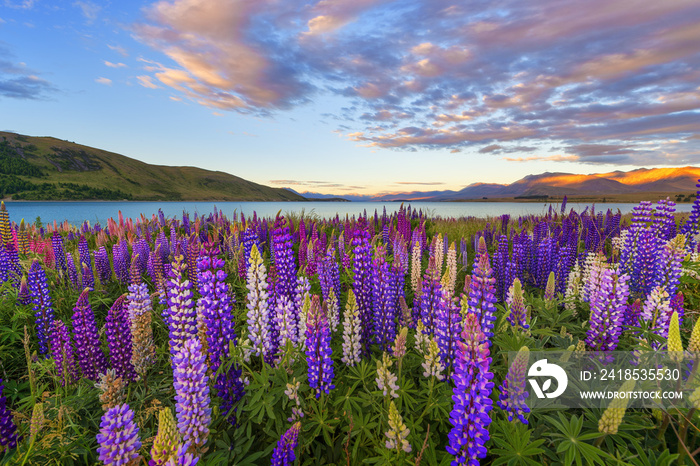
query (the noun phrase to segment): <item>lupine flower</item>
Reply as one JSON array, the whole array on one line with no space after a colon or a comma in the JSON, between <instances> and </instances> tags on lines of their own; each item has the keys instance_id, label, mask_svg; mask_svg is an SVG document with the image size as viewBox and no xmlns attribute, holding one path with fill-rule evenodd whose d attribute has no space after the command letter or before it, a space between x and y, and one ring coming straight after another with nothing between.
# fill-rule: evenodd
<instances>
[{"instance_id":1,"label":"lupine flower","mask_svg":"<svg viewBox=\"0 0 700 466\"><path fill-rule=\"evenodd\" d=\"M615 351L622 331L624 317L623 313L626 307L629 294L628 281L630 277L626 274L619 274L614 270L606 267L599 272L600 280L600 286L593 291L589 297L591 312L589 323L590 327L587 333L586 344L595 351Z\"/></svg>"},{"instance_id":2,"label":"lupine flower","mask_svg":"<svg viewBox=\"0 0 700 466\"><path fill-rule=\"evenodd\" d=\"M289 400L294 402L296 404L292 409L292 417L288 418L288 422L294 422L299 420L304 417L304 413L301 409L301 404L298 391L300 387L300 383L295 377L291 383L287 383L285 393Z\"/></svg>"},{"instance_id":3,"label":"lupine flower","mask_svg":"<svg viewBox=\"0 0 700 466\"><path fill-rule=\"evenodd\" d=\"M174 259L168 273L168 279L165 283L168 307L164 311L164 320L168 324L170 349L171 357L178 353L186 341L197 334L196 312L194 306L193 293L191 289L191 284L187 277L187 263L180 253Z\"/></svg>"},{"instance_id":4,"label":"lupine flower","mask_svg":"<svg viewBox=\"0 0 700 466\"><path fill-rule=\"evenodd\" d=\"M58 377L60 377L62 386L73 383L77 378L77 371L73 347L68 331L64 323L59 320L55 320L52 335L50 347L52 356L55 363Z\"/></svg>"},{"instance_id":5,"label":"lupine flower","mask_svg":"<svg viewBox=\"0 0 700 466\"><path fill-rule=\"evenodd\" d=\"M389 430L385 434L388 439L386 442L386 448L399 450L399 448L406 452L411 452L412 449L410 444L407 439L410 431L404 423L402 418L397 409L393 400L392 399L389 409L389 420L388 418Z\"/></svg>"},{"instance_id":6,"label":"lupine flower","mask_svg":"<svg viewBox=\"0 0 700 466\"><path fill-rule=\"evenodd\" d=\"M106 284L111 278L112 272L109 259L109 255L105 247L101 246L95 253L95 266L97 270L99 279L101 284Z\"/></svg>"},{"instance_id":7,"label":"lupine flower","mask_svg":"<svg viewBox=\"0 0 700 466\"><path fill-rule=\"evenodd\" d=\"M7 406L7 400L3 392L4 385L2 379L0 379L0 452L4 452L16 447L17 443L20 439L17 435L16 431L16 427L13 422L13 418L11 413Z\"/></svg>"},{"instance_id":8,"label":"lupine flower","mask_svg":"<svg viewBox=\"0 0 700 466\"><path fill-rule=\"evenodd\" d=\"M527 324L527 312L520 279L515 278L511 286L508 291L506 302L510 311L507 320L517 330L521 328L526 330L529 329L529 324Z\"/></svg>"},{"instance_id":9,"label":"lupine flower","mask_svg":"<svg viewBox=\"0 0 700 466\"><path fill-rule=\"evenodd\" d=\"M107 362L101 349L94 314L88 300L88 295L90 290L87 287L80 295L74 308L73 320L74 338L78 362L82 373L84 377L94 381L98 380L98 375L106 371L107 366Z\"/></svg>"},{"instance_id":10,"label":"lupine flower","mask_svg":"<svg viewBox=\"0 0 700 466\"><path fill-rule=\"evenodd\" d=\"M272 466L288 466L292 465L296 458L294 451L297 445L297 441L301 426L301 422L296 422L286 431L278 442L276 447L273 452L271 463Z\"/></svg>"},{"instance_id":11,"label":"lupine flower","mask_svg":"<svg viewBox=\"0 0 700 466\"><path fill-rule=\"evenodd\" d=\"M614 398L605 411L599 421L598 428L599 432L607 434L616 434L623 418L629 402L629 397L625 396L624 397ZM633 390L636 382L633 378L625 381L619 389L619 393L629 392Z\"/></svg>"},{"instance_id":12,"label":"lupine flower","mask_svg":"<svg viewBox=\"0 0 700 466\"><path fill-rule=\"evenodd\" d=\"M492 276L492 270L489 261L489 257L486 246L485 239L481 237L478 244L477 256L475 260L474 269L472 276L469 298L469 311L477 316L483 329L485 335L489 338L493 336L492 329L496 319L495 314L495 305L496 301L494 284L495 280ZM487 344L491 345L487 338Z\"/></svg>"},{"instance_id":13,"label":"lupine flower","mask_svg":"<svg viewBox=\"0 0 700 466\"><path fill-rule=\"evenodd\" d=\"M44 410L44 406L42 402L39 402L34 405L30 422L30 442L34 442L45 421Z\"/></svg>"},{"instance_id":14,"label":"lupine flower","mask_svg":"<svg viewBox=\"0 0 700 466\"><path fill-rule=\"evenodd\" d=\"M455 246L454 242L450 244L446 259L446 270L441 282L443 290L448 296L452 296L454 293L457 274L457 259Z\"/></svg>"},{"instance_id":15,"label":"lupine flower","mask_svg":"<svg viewBox=\"0 0 700 466\"><path fill-rule=\"evenodd\" d=\"M531 411L524 400L528 397L526 382L526 375L529 358L529 347L523 346L519 351L515 359L510 366L507 374L500 388L499 400L496 404L507 413L509 422L516 417L524 424L528 424L528 420L523 416Z\"/></svg>"},{"instance_id":16,"label":"lupine flower","mask_svg":"<svg viewBox=\"0 0 700 466\"><path fill-rule=\"evenodd\" d=\"M142 282L138 271L137 260L138 256L133 257L131 269L132 283L128 288L129 292L126 298L131 331L132 343L132 353L131 362L137 375L140 378L144 377L147 371L152 365L155 360L155 347L152 328L152 305L146 284Z\"/></svg>"},{"instance_id":17,"label":"lupine flower","mask_svg":"<svg viewBox=\"0 0 700 466\"><path fill-rule=\"evenodd\" d=\"M197 457L193 454L187 451L190 447L190 443L186 443L179 445L174 455L170 456L165 466L195 466L199 461L199 457Z\"/></svg>"},{"instance_id":18,"label":"lupine flower","mask_svg":"<svg viewBox=\"0 0 700 466\"><path fill-rule=\"evenodd\" d=\"M454 405L450 415L450 422L454 426L448 435L449 443L446 450L456 458L451 464L455 465L465 463L478 464L479 460L487 455L484 445L490 438L488 430L491 419L488 413L493 408L490 396L493 386L492 380L493 376L489 369L491 361L487 337L482 329L477 315L471 313L467 315L462 333L462 341L458 342L458 351L455 363L453 397Z\"/></svg>"},{"instance_id":19,"label":"lupine flower","mask_svg":"<svg viewBox=\"0 0 700 466\"><path fill-rule=\"evenodd\" d=\"M361 339L363 351L367 351L371 340L373 322L371 317L372 303L372 272L371 268L372 256L371 247L369 243L369 235L366 230L361 229L352 241L354 255L353 264L353 287L355 294L361 322Z\"/></svg>"},{"instance_id":20,"label":"lupine flower","mask_svg":"<svg viewBox=\"0 0 700 466\"><path fill-rule=\"evenodd\" d=\"M411 285L415 296L420 296L421 272L422 272L421 265L421 259L422 251L421 247L420 242L416 241L413 244L411 260Z\"/></svg>"},{"instance_id":21,"label":"lupine flower","mask_svg":"<svg viewBox=\"0 0 700 466\"><path fill-rule=\"evenodd\" d=\"M420 364L424 367L423 377L436 377L439 382L444 379L443 372L445 368L439 356L439 348L435 339L431 339L428 335L423 336L428 340L427 345L427 350L424 354L424 362Z\"/></svg>"},{"instance_id":22,"label":"lupine flower","mask_svg":"<svg viewBox=\"0 0 700 466\"><path fill-rule=\"evenodd\" d=\"M100 381L94 386L100 390L99 400L102 404L102 409L106 411L124 402L125 395L126 381L117 375L114 369L107 369L106 373L100 374Z\"/></svg>"},{"instance_id":23,"label":"lupine flower","mask_svg":"<svg viewBox=\"0 0 700 466\"><path fill-rule=\"evenodd\" d=\"M138 461L140 457L138 452L141 447L141 442L138 435L139 429L137 425L133 422L134 413L127 404L121 404L116 406L105 413L102 417L100 432L97 436L97 441L100 446L97 450L100 460L107 466L120 466L134 464Z\"/></svg>"},{"instance_id":24,"label":"lupine flower","mask_svg":"<svg viewBox=\"0 0 700 466\"><path fill-rule=\"evenodd\" d=\"M406 352L406 343L408 331L408 327L403 327L398 334L395 339L394 344L391 349L394 357L400 360L405 356Z\"/></svg>"},{"instance_id":25,"label":"lupine flower","mask_svg":"<svg viewBox=\"0 0 700 466\"><path fill-rule=\"evenodd\" d=\"M176 422L173 416L171 409L166 407L159 412L158 421L158 431L153 443L150 453L152 458L149 462L149 466L162 466L166 464L170 458L177 455L178 448L181 444Z\"/></svg>"},{"instance_id":26,"label":"lupine flower","mask_svg":"<svg viewBox=\"0 0 700 466\"><path fill-rule=\"evenodd\" d=\"M695 353L700 353L700 319L697 319L694 326L689 340L688 347L688 351Z\"/></svg>"},{"instance_id":27,"label":"lupine flower","mask_svg":"<svg viewBox=\"0 0 700 466\"><path fill-rule=\"evenodd\" d=\"M576 311L580 295L580 291L582 286L581 279L581 273L578 261L575 264L569 274L567 282L567 286L564 297L564 308L572 312L575 317L576 315Z\"/></svg>"},{"instance_id":28,"label":"lupine flower","mask_svg":"<svg viewBox=\"0 0 700 466\"><path fill-rule=\"evenodd\" d=\"M321 392L329 393L335 386L332 382L334 376L333 363L331 357L332 351L330 347L331 334L327 318L320 305L318 296L314 295L308 316L306 334L306 349L305 353L307 357L309 386L315 390L316 399L320 397Z\"/></svg>"},{"instance_id":29,"label":"lupine flower","mask_svg":"<svg viewBox=\"0 0 700 466\"><path fill-rule=\"evenodd\" d=\"M18 301L17 299L18 304L25 305L29 304L31 300L31 294L28 287L27 282L27 276L22 276L18 293Z\"/></svg>"},{"instance_id":30,"label":"lupine flower","mask_svg":"<svg viewBox=\"0 0 700 466\"><path fill-rule=\"evenodd\" d=\"M286 296L280 296L275 301L275 316L274 323L277 330L278 344L279 348L284 348L289 340L294 346L299 340L299 335L297 317L293 309L294 305L292 301Z\"/></svg>"},{"instance_id":31,"label":"lupine flower","mask_svg":"<svg viewBox=\"0 0 700 466\"><path fill-rule=\"evenodd\" d=\"M552 270L550 273L546 284L544 297L545 301L550 308L554 300L555 286L555 274Z\"/></svg>"},{"instance_id":32,"label":"lupine flower","mask_svg":"<svg viewBox=\"0 0 700 466\"><path fill-rule=\"evenodd\" d=\"M397 302L396 295L396 282L397 278L395 270L391 269L386 260L386 251L385 247L380 245L376 249L373 262L372 277L372 295L374 332L375 340L379 345L382 350L386 350L394 339L396 334L396 315L397 311L396 306Z\"/></svg>"},{"instance_id":33,"label":"lupine flower","mask_svg":"<svg viewBox=\"0 0 700 466\"><path fill-rule=\"evenodd\" d=\"M67 271L70 282L73 288L78 288L79 284L78 283L78 274L74 260L73 255L69 253L66 255L67 267Z\"/></svg>"},{"instance_id":34,"label":"lupine flower","mask_svg":"<svg viewBox=\"0 0 700 466\"><path fill-rule=\"evenodd\" d=\"M201 345L196 337L185 342L180 352L176 354L173 360L174 381L176 408L176 415L178 423L178 428L184 442L191 442L193 448L200 451L207 440L211 418L210 400L207 373L206 357L202 352Z\"/></svg>"},{"instance_id":35,"label":"lupine flower","mask_svg":"<svg viewBox=\"0 0 700 466\"><path fill-rule=\"evenodd\" d=\"M257 356L264 356L271 348L271 344L269 330L270 322L268 306L267 279L267 272L261 256L256 245L254 243L251 247L250 257L246 285L248 290L247 301L248 313L247 311L249 336Z\"/></svg>"},{"instance_id":36,"label":"lupine flower","mask_svg":"<svg viewBox=\"0 0 700 466\"><path fill-rule=\"evenodd\" d=\"M395 398L399 396L396 392L399 388L396 384L397 379L396 375L391 372L390 367L392 366L393 362L387 353L384 351L381 364L377 359L377 377L375 380L377 383L378 389L382 391L385 398L388 395Z\"/></svg>"},{"instance_id":37,"label":"lupine flower","mask_svg":"<svg viewBox=\"0 0 700 466\"><path fill-rule=\"evenodd\" d=\"M641 315L640 317L645 321L650 323L649 328L653 330L656 334L667 339L671 312L669 295L662 287L654 288L644 303Z\"/></svg>"},{"instance_id":38,"label":"lupine flower","mask_svg":"<svg viewBox=\"0 0 700 466\"><path fill-rule=\"evenodd\" d=\"M439 233L437 237L433 237L434 248L431 251L435 259L435 265L438 275L440 275L442 270L444 259L444 243L442 233Z\"/></svg>"},{"instance_id":39,"label":"lupine flower","mask_svg":"<svg viewBox=\"0 0 700 466\"><path fill-rule=\"evenodd\" d=\"M685 246L686 238L683 234L679 234L665 243L661 249L656 259L656 271L655 275L654 286L660 286L665 288L669 295L675 295L679 285L682 272L682 263L686 254Z\"/></svg>"},{"instance_id":40,"label":"lupine flower","mask_svg":"<svg viewBox=\"0 0 700 466\"><path fill-rule=\"evenodd\" d=\"M63 246L63 240L62 236L55 229L52 234L52 247L54 254L57 269L61 271L66 272L67 268L66 257Z\"/></svg>"},{"instance_id":41,"label":"lupine flower","mask_svg":"<svg viewBox=\"0 0 700 466\"><path fill-rule=\"evenodd\" d=\"M38 260L36 258L33 262L28 274L27 286L31 294L31 299L35 313L37 334L39 342L40 353L45 355L48 351L48 339L51 333L53 327L54 317L54 310L48 288L46 275Z\"/></svg>"},{"instance_id":42,"label":"lupine flower","mask_svg":"<svg viewBox=\"0 0 700 466\"><path fill-rule=\"evenodd\" d=\"M421 355L425 355L429 349L430 339L429 335L425 331L422 321L418 321L416 328L415 336L415 348Z\"/></svg>"},{"instance_id":43,"label":"lupine flower","mask_svg":"<svg viewBox=\"0 0 700 466\"><path fill-rule=\"evenodd\" d=\"M4 201L0 202L0 233L2 236L2 241L4 245L9 244L12 240L12 234L10 221L8 213L5 206Z\"/></svg>"},{"instance_id":44,"label":"lupine flower","mask_svg":"<svg viewBox=\"0 0 700 466\"><path fill-rule=\"evenodd\" d=\"M446 367L449 373L453 364L457 342L460 338L461 322L460 308L449 299L441 297L437 311L435 335L435 340L438 345L440 358L442 365Z\"/></svg>"},{"instance_id":45,"label":"lupine flower","mask_svg":"<svg viewBox=\"0 0 700 466\"><path fill-rule=\"evenodd\" d=\"M111 366L115 369L116 375L122 378L126 382L136 379L136 373L132 364L132 342L131 331L128 313L125 304L126 296L125 294L118 297L113 304L108 313L106 318L105 331L109 350Z\"/></svg>"},{"instance_id":46,"label":"lupine flower","mask_svg":"<svg viewBox=\"0 0 700 466\"><path fill-rule=\"evenodd\" d=\"M360 347L361 324L355 296L351 288L348 293L348 298L343 319L343 354L341 361L350 367L360 362L361 345Z\"/></svg>"},{"instance_id":47,"label":"lupine flower","mask_svg":"<svg viewBox=\"0 0 700 466\"><path fill-rule=\"evenodd\" d=\"M434 259L435 258L431 257L422 284L422 290L417 304L414 299L414 311L418 308L420 312L420 318L422 321L426 332L431 335L435 334L438 311L443 296L442 287Z\"/></svg>"},{"instance_id":48,"label":"lupine flower","mask_svg":"<svg viewBox=\"0 0 700 466\"><path fill-rule=\"evenodd\" d=\"M94 289L94 279L92 267L92 263L87 241L83 235L81 235L78 245L79 258L82 272L82 288L89 288Z\"/></svg>"}]
</instances>

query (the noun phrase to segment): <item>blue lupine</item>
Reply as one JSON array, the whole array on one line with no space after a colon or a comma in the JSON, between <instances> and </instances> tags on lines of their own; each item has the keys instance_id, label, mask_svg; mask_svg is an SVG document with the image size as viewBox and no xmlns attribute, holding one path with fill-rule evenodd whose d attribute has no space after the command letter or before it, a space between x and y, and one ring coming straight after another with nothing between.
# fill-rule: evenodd
<instances>
[{"instance_id":1,"label":"blue lupine","mask_svg":"<svg viewBox=\"0 0 700 466\"><path fill-rule=\"evenodd\" d=\"M453 365L458 342L460 338L461 326L461 320L460 307L458 306L449 299L442 297L439 302L436 321L435 338L439 348L439 354L441 362L449 374Z\"/></svg>"},{"instance_id":2,"label":"blue lupine","mask_svg":"<svg viewBox=\"0 0 700 466\"><path fill-rule=\"evenodd\" d=\"M271 466L291 466L294 462L296 458L294 451L296 447L301 426L301 422L297 422L285 432L278 442L273 452L271 462Z\"/></svg>"},{"instance_id":3,"label":"blue lupine","mask_svg":"<svg viewBox=\"0 0 700 466\"><path fill-rule=\"evenodd\" d=\"M396 335L396 325L397 307L396 284L397 277L394 269L390 268L386 260L386 251L384 246L378 246L374 255L373 268L373 283L372 287L373 295L373 327L375 340L383 351L388 350L389 345L393 343Z\"/></svg>"},{"instance_id":4,"label":"blue lupine","mask_svg":"<svg viewBox=\"0 0 700 466\"><path fill-rule=\"evenodd\" d=\"M194 299L191 284L187 278L187 263L182 255L178 255L174 259L168 273L168 279L166 283L167 306L163 311L163 317L169 328L169 340L171 357L178 353L186 341L197 334L196 311L194 307Z\"/></svg>"},{"instance_id":5,"label":"blue lupine","mask_svg":"<svg viewBox=\"0 0 700 466\"><path fill-rule=\"evenodd\" d=\"M29 271L27 281L27 285L31 295L31 300L33 304L33 309L35 313L37 337L38 337L40 353L45 355L48 351L48 340L52 331L55 314L48 288L47 278L45 272L36 258L32 264Z\"/></svg>"},{"instance_id":6,"label":"blue lupine","mask_svg":"<svg viewBox=\"0 0 700 466\"><path fill-rule=\"evenodd\" d=\"M429 260L429 264L424 276L421 287L421 293L418 299L418 303L414 303L414 308L420 309L420 318L425 328L424 333L433 335L435 331L437 315L441 300L443 297L442 287L439 274L437 270L433 255Z\"/></svg>"},{"instance_id":7,"label":"blue lupine","mask_svg":"<svg viewBox=\"0 0 700 466\"><path fill-rule=\"evenodd\" d=\"M97 381L100 374L104 373L107 368L107 362L101 349L99 339L94 313L88 301L88 295L90 290L87 287L80 295L74 308L74 313L72 318L77 359L83 376L93 381Z\"/></svg>"},{"instance_id":8,"label":"blue lupine","mask_svg":"<svg viewBox=\"0 0 700 466\"><path fill-rule=\"evenodd\" d=\"M112 272L108 253L105 247L101 246L95 253L95 267L97 271L99 280L102 285L106 284L110 280L112 276Z\"/></svg>"},{"instance_id":9,"label":"blue lupine","mask_svg":"<svg viewBox=\"0 0 700 466\"><path fill-rule=\"evenodd\" d=\"M490 397L494 385L491 381L494 375L489 371L491 362L488 339L482 330L477 314L467 313L461 339L458 343L458 348L454 372L452 377L455 384L452 397L454 404L450 416L450 421L453 426L448 435L449 443L445 449L456 458L451 462L452 466L466 463L478 466L480 458L484 458L487 452L485 444L490 438L488 427L491 422L489 412L492 408L492 401Z\"/></svg>"},{"instance_id":10,"label":"blue lupine","mask_svg":"<svg viewBox=\"0 0 700 466\"><path fill-rule=\"evenodd\" d=\"M141 447L141 442L138 435L139 429L133 419L134 413L127 404L120 404L108 410L102 417L100 428L100 432L97 436L97 441L100 446L97 450L100 460L107 466L124 466L137 463L139 456L138 452Z\"/></svg>"},{"instance_id":11,"label":"blue lupine","mask_svg":"<svg viewBox=\"0 0 700 466\"><path fill-rule=\"evenodd\" d=\"M469 312L474 313L479 319L481 325L486 336L490 338L493 336L492 330L496 319L495 314L495 304L497 300L494 294L495 290L494 286L495 280L492 276L492 271L486 246L485 239L481 237L478 244L477 254L473 270L468 303L469 305Z\"/></svg>"},{"instance_id":12,"label":"blue lupine","mask_svg":"<svg viewBox=\"0 0 700 466\"><path fill-rule=\"evenodd\" d=\"M57 270L62 271L65 273L67 270L66 256L63 245L63 238L55 229L52 234L52 246L54 254L56 265Z\"/></svg>"},{"instance_id":13,"label":"blue lupine","mask_svg":"<svg viewBox=\"0 0 700 466\"><path fill-rule=\"evenodd\" d=\"M305 353L307 357L309 386L314 389L316 398L320 397L321 392L330 393L328 392L336 386L332 383L334 376L333 362L331 358L332 351L330 345L331 338L329 324L326 314L321 307L319 297L315 295L313 296L306 324L306 349Z\"/></svg>"},{"instance_id":14,"label":"blue lupine","mask_svg":"<svg viewBox=\"0 0 700 466\"><path fill-rule=\"evenodd\" d=\"M207 372L206 357L203 353L201 345L197 338L193 338L186 341L181 350L173 359L173 380L175 391L176 415L179 431L184 443L190 442L194 449L201 450L207 440L211 415L210 401Z\"/></svg>"},{"instance_id":15,"label":"blue lupine","mask_svg":"<svg viewBox=\"0 0 700 466\"><path fill-rule=\"evenodd\" d=\"M509 422L516 417L524 424L529 424L524 415L531 412L525 401L528 396L526 381L527 368L529 360L529 348L525 346L520 349L509 369L507 374L502 384L499 388L501 393L497 402L498 406L507 413Z\"/></svg>"},{"instance_id":16,"label":"blue lupine","mask_svg":"<svg viewBox=\"0 0 700 466\"><path fill-rule=\"evenodd\" d=\"M136 373L132 364L132 336L128 313L125 305L126 297L125 293L116 299L108 312L106 319L105 330L109 351L111 366L115 371L116 375L126 381L136 380Z\"/></svg>"},{"instance_id":17,"label":"blue lupine","mask_svg":"<svg viewBox=\"0 0 700 466\"><path fill-rule=\"evenodd\" d=\"M371 268L372 256L371 247L369 243L369 235L364 228L362 221L358 223L358 230L352 242L354 256L352 265L353 271L353 288L355 292L361 323L362 334L361 339L363 352L367 352L370 343L373 330L372 307L372 283Z\"/></svg>"},{"instance_id":18,"label":"blue lupine","mask_svg":"<svg viewBox=\"0 0 700 466\"><path fill-rule=\"evenodd\" d=\"M92 262L88 246L87 241L83 235L81 235L78 245L79 258L80 262L80 268L82 272L82 284L81 288L89 288L94 289L94 279L92 266Z\"/></svg>"},{"instance_id":19,"label":"blue lupine","mask_svg":"<svg viewBox=\"0 0 700 466\"><path fill-rule=\"evenodd\" d=\"M623 329L624 315L629 295L629 276L625 274L620 274L609 268L604 268L600 273L600 285L593 290L589 299L591 312L589 321L590 327L587 333L586 345L595 351L614 351L617 347L618 342Z\"/></svg>"},{"instance_id":20,"label":"blue lupine","mask_svg":"<svg viewBox=\"0 0 700 466\"><path fill-rule=\"evenodd\" d=\"M12 415L7 406L7 400L3 392L4 385L2 379L0 379L0 453L7 451L16 447L18 441L22 439L18 437Z\"/></svg>"},{"instance_id":21,"label":"blue lupine","mask_svg":"<svg viewBox=\"0 0 700 466\"><path fill-rule=\"evenodd\" d=\"M51 353L55 363L57 374L61 381L62 386L69 385L77 379L77 369L74 354L74 350L69 333L64 323L59 320L55 320L51 337L50 344Z\"/></svg>"}]
</instances>

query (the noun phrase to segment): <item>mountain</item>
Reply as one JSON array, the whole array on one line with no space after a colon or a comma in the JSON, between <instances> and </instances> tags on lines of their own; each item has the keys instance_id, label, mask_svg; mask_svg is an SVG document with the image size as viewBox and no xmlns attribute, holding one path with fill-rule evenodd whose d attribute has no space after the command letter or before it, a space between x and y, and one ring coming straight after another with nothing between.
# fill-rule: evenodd
<instances>
[{"instance_id":1,"label":"mountain","mask_svg":"<svg viewBox=\"0 0 700 466\"><path fill-rule=\"evenodd\" d=\"M88 199L111 200L214 201L305 201L304 197L286 190L257 184L224 172L206 170L194 167L179 167L148 164L122 155L50 137L34 137L0 131L0 197L10 196L14 199L41 200L81 200Z\"/></svg>"}]
</instances>

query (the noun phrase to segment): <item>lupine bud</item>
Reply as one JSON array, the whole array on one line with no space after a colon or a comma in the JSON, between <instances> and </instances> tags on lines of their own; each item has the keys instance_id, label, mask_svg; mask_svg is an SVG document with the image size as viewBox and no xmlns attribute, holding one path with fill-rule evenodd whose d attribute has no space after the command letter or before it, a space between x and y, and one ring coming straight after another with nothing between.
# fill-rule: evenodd
<instances>
[{"instance_id":1,"label":"lupine bud","mask_svg":"<svg viewBox=\"0 0 700 466\"><path fill-rule=\"evenodd\" d=\"M276 447L273 452L271 463L272 466L288 466L292 465L296 458L294 451L296 447L301 426L301 422L296 422L293 426L288 429L278 442Z\"/></svg>"},{"instance_id":2,"label":"lupine bud","mask_svg":"<svg viewBox=\"0 0 700 466\"><path fill-rule=\"evenodd\" d=\"M700 318L697 318L692 331L688 346L688 351L695 353L700 353Z\"/></svg>"},{"instance_id":3,"label":"lupine bud","mask_svg":"<svg viewBox=\"0 0 700 466\"><path fill-rule=\"evenodd\" d=\"M394 344L392 347L393 356L400 360L406 353L406 343L408 331L408 327L402 327L398 335L396 336Z\"/></svg>"},{"instance_id":4,"label":"lupine bud","mask_svg":"<svg viewBox=\"0 0 700 466\"><path fill-rule=\"evenodd\" d=\"M613 399L599 421L598 428L599 432L607 434L616 434L623 418L629 402L629 397L625 396ZM633 390L636 382L634 379L629 379L623 383L618 393L628 392Z\"/></svg>"},{"instance_id":5,"label":"lupine bud","mask_svg":"<svg viewBox=\"0 0 700 466\"><path fill-rule=\"evenodd\" d=\"M44 408L43 403L40 402L35 404L33 409L32 416L30 422L30 442L33 442L41 429L45 420L44 413Z\"/></svg>"},{"instance_id":6,"label":"lupine bud","mask_svg":"<svg viewBox=\"0 0 700 466\"><path fill-rule=\"evenodd\" d=\"M498 406L507 413L510 422L515 416L524 424L528 424L528 420L523 416L531 411L526 404L525 399L528 395L526 384L526 373L529 360L529 347L523 346L519 351L515 359L512 363L504 380L500 388L501 393L497 402Z\"/></svg>"},{"instance_id":7,"label":"lupine bud","mask_svg":"<svg viewBox=\"0 0 700 466\"><path fill-rule=\"evenodd\" d=\"M385 446L389 449L401 449L406 452L411 452L412 450L411 446L407 439L410 431L404 423L402 418L397 409L393 400L390 402L388 425L389 423L389 430L385 434L388 439Z\"/></svg>"},{"instance_id":8,"label":"lupine bud","mask_svg":"<svg viewBox=\"0 0 700 466\"><path fill-rule=\"evenodd\" d=\"M670 359L677 362L681 362L683 359L683 348L680 333L680 329L678 313L674 311L671 317L669 328L668 341L668 350Z\"/></svg>"},{"instance_id":9,"label":"lupine bud","mask_svg":"<svg viewBox=\"0 0 700 466\"><path fill-rule=\"evenodd\" d=\"M159 412L158 421L158 431L153 443L150 453L152 458L149 462L149 466L162 466L166 464L170 458L177 455L177 450L181 443L177 425L170 408L164 408Z\"/></svg>"},{"instance_id":10,"label":"lupine bud","mask_svg":"<svg viewBox=\"0 0 700 466\"><path fill-rule=\"evenodd\" d=\"M555 272L551 271L548 278L545 289L544 299L547 304L547 306L551 306L554 300L555 286Z\"/></svg>"},{"instance_id":11,"label":"lupine bud","mask_svg":"<svg viewBox=\"0 0 700 466\"><path fill-rule=\"evenodd\" d=\"M100 446L97 451L100 459L106 466L119 466L136 464L140 457L138 452L141 447L141 442L138 435L139 430L137 425L133 422L134 414L127 404L124 404L116 406L105 413L102 417L100 432L97 436L97 441Z\"/></svg>"}]
</instances>

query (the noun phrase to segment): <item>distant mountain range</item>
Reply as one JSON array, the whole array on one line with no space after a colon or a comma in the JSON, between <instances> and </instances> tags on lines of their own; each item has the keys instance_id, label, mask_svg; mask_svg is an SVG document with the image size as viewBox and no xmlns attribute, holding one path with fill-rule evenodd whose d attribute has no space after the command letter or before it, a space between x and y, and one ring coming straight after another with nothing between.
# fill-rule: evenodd
<instances>
[{"instance_id":1,"label":"distant mountain range","mask_svg":"<svg viewBox=\"0 0 700 466\"><path fill-rule=\"evenodd\" d=\"M203 201L303 201L307 199L287 190L257 184L224 172L205 170L200 168L153 165L118 154L50 137L34 137L0 131L0 197L5 198L33 200L124 200Z\"/></svg>"},{"instance_id":2,"label":"distant mountain range","mask_svg":"<svg viewBox=\"0 0 700 466\"><path fill-rule=\"evenodd\" d=\"M641 168L626 172L620 171L586 175L566 173L545 173L537 175L529 175L510 184L474 183L458 191L447 190L441 191L416 191L369 196L357 195L342 195L344 199L356 201L453 201L483 199L526 198L560 198L564 196L616 196L648 192L663 193L670 195L682 194L687 195L696 191L696 184L700 178L700 167L687 167L647 169ZM304 192L299 194L307 198L326 198L335 196Z\"/></svg>"}]
</instances>

